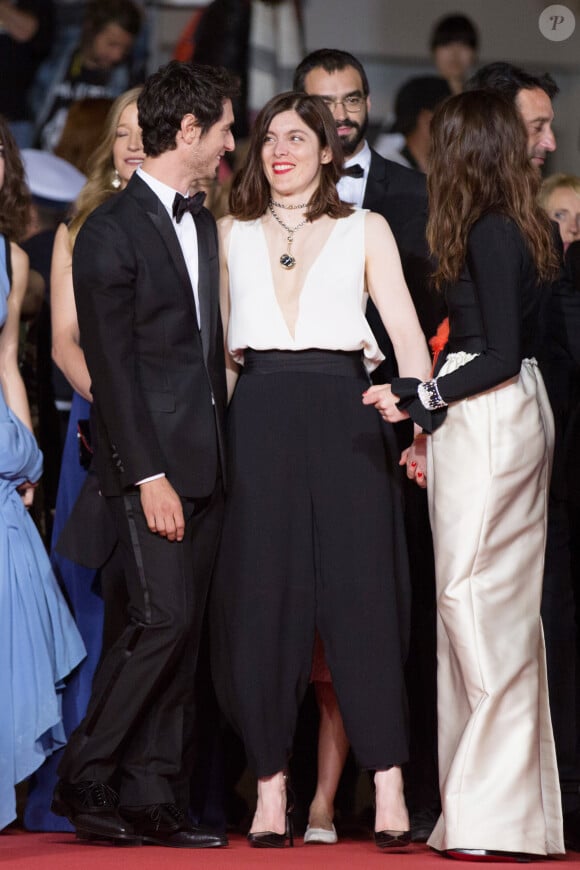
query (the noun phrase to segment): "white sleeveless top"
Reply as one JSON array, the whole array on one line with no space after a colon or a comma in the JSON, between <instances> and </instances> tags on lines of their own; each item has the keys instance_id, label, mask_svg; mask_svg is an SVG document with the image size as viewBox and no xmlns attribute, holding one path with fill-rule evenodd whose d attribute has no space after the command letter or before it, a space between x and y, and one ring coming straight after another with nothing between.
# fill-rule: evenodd
<instances>
[{"instance_id":1,"label":"white sleeveless top","mask_svg":"<svg viewBox=\"0 0 580 870\"><path fill-rule=\"evenodd\" d=\"M243 352L246 347L256 350L297 350L314 349L351 351L361 350L367 371L373 371L384 358L366 319L365 312L368 295L365 291L365 210L357 209L349 217L337 220L318 256L308 271L300 296L294 337L289 330L275 294L269 253L261 220L245 221L234 220L229 239L228 261L230 285L230 315L227 341L229 351L236 362L243 364Z\"/></svg>"}]
</instances>

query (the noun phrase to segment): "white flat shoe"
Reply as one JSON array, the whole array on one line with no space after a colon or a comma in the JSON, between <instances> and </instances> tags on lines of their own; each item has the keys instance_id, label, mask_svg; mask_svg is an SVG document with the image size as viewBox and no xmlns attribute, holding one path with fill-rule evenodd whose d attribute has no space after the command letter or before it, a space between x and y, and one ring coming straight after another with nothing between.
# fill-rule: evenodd
<instances>
[{"instance_id":1,"label":"white flat shoe","mask_svg":"<svg viewBox=\"0 0 580 870\"><path fill-rule=\"evenodd\" d=\"M331 830L323 828L313 828L309 826L307 828L304 835L304 844L337 844L338 839L335 827L333 825Z\"/></svg>"}]
</instances>

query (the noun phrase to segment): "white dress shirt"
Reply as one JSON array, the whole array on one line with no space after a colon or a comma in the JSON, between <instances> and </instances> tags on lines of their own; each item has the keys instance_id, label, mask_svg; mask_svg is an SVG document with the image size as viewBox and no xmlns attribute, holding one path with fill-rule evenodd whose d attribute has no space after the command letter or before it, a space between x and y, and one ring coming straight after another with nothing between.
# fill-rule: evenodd
<instances>
[{"instance_id":1,"label":"white dress shirt","mask_svg":"<svg viewBox=\"0 0 580 870\"><path fill-rule=\"evenodd\" d=\"M171 219L182 251L193 290L197 317L199 328L201 324L198 285L198 254L197 235L194 221L191 213L186 212L179 223L173 218L173 203L177 191L149 174L139 166L136 171L140 178L147 184L160 200L167 211ZM165 476L165 473L161 472L136 482L137 487L142 484Z\"/></svg>"},{"instance_id":2,"label":"white dress shirt","mask_svg":"<svg viewBox=\"0 0 580 870\"><path fill-rule=\"evenodd\" d=\"M192 214L186 211L179 223L173 218L173 202L177 191L144 171L141 166L136 171L140 178L148 185L161 201L168 213L171 219L185 260L194 295L198 326L201 327L198 285L198 250L196 229Z\"/></svg>"},{"instance_id":3,"label":"white dress shirt","mask_svg":"<svg viewBox=\"0 0 580 870\"><path fill-rule=\"evenodd\" d=\"M371 151L367 141L365 140L362 150L345 161L344 168L357 164L361 166L364 172L363 176L359 178L344 176L340 178L337 184L337 188L339 196L342 201L351 203L361 209L363 203L371 159Z\"/></svg>"}]
</instances>

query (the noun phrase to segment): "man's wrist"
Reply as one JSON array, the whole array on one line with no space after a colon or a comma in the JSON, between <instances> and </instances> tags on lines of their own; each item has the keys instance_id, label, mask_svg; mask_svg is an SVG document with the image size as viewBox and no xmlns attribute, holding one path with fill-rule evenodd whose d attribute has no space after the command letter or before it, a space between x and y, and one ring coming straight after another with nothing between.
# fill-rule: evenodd
<instances>
[{"instance_id":1,"label":"man's wrist","mask_svg":"<svg viewBox=\"0 0 580 870\"><path fill-rule=\"evenodd\" d=\"M140 486L145 483L151 482L151 481L163 478L167 475L163 472L148 477L136 482L134 486Z\"/></svg>"}]
</instances>

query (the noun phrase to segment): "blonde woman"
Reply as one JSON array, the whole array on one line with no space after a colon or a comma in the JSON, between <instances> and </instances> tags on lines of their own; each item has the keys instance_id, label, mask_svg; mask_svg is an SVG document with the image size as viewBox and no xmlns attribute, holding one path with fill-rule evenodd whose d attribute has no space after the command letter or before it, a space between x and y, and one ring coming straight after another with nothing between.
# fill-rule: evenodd
<instances>
[{"instance_id":1,"label":"blonde woman","mask_svg":"<svg viewBox=\"0 0 580 870\"><path fill-rule=\"evenodd\" d=\"M117 625L103 625L103 597L108 595L117 574L111 559L103 570L104 550L113 548L95 526L95 517L100 514L91 510L95 505L91 500L96 491L90 491L91 477L80 463L79 441L86 438L87 428L79 429L79 422L89 418L91 398L89 375L80 342L72 279L72 251L77 234L88 215L99 205L124 187L144 158L136 102L142 88L136 87L119 96L112 105L105 127L102 141L93 154L87 181L76 202L74 216L69 225L61 224L56 233L51 267L51 309L53 358L73 388L74 393L63 453L52 540L52 559L54 568L67 591L76 620L87 649L87 658L68 684L65 697L64 718L67 737L85 713L93 676L103 646L113 639L118 629ZM85 567L62 556L54 548L83 486L92 519L86 534L98 545L92 556L92 567ZM31 830L72 830L69 821L50 812L50 802L56 781L56 768L61 753L57 753L41 769L31 790L25 813L25 824ZM80 547L88 553L87 541L76 535ZM84 453L90 458L88 441Z\"/></svg>"},{"instance_id":2,"label":"blonde woman","mask_svg":"<svg viewBox=\"0 0 580 870\"><path fill-rule=\"evenodd\" d=\"M558 224L565 252L571 243L580 239L580 176L562 173L557 173L549 176L545 179L540 190L539 199L540 204L545 210L550 218Z\"/></svg>"}]
</instances>

